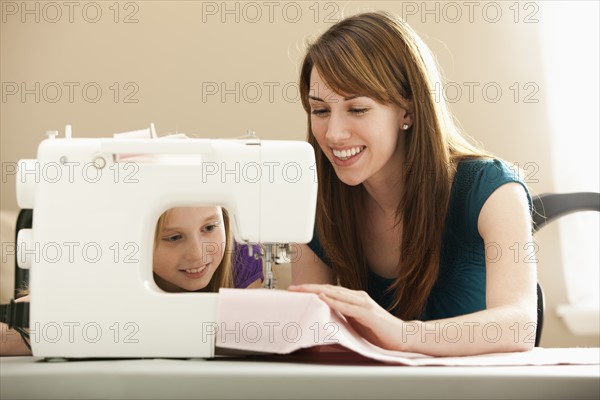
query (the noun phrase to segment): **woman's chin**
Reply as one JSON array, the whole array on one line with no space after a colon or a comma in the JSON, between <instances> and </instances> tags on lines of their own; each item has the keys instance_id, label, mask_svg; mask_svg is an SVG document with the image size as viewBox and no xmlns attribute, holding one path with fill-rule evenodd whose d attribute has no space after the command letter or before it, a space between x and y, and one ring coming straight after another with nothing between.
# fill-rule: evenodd
<instances>
[{"instance_id":1,"label":"woman's chin","mask_svg":"<svg viewBox=\"0 0 600 400\"><path fill-rule=\"evenodd\" d=\"M360 177L354 176L350 176L345 174L341 174L337 176L340 180L340 181L349 186L355 186L359 185L365 181Z\"/></svg>"}]
</instances>

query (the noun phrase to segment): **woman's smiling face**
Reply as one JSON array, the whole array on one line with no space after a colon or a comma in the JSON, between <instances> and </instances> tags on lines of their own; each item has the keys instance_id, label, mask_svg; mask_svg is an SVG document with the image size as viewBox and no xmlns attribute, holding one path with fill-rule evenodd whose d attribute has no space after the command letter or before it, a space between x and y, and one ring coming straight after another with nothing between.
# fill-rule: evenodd
<instances>
[{"instance_id":1,"label":"woman's smiling face","mask_svg":"<svg viewBox=\"0 0 600 400\"><path fill-rule=\"evenodd\" d=\"M357 94L341 95L331 90L315 68L313 68L310 81L309 101L311 109L311 121L312 133L324 153L332 164L339 179L346 184L354 186L379 176L398 176L397 164L394 160L401 160L399 145L400 130L407 111L398 106L381 104L368 97Z\"/></svg>"}]
</instances>

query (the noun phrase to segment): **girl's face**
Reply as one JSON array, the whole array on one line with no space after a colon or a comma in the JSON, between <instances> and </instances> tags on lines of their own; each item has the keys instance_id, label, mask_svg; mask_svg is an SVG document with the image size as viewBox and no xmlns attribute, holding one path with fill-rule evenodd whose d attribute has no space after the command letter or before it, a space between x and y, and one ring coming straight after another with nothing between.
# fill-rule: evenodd
<instances>
[{"instance_id":1,"label":"girl's face","mask_svg":"<svg viewBox=\"0 0 600 400\"><path fill-rule=\"evenodd\" d=\"M153 259L153 268L156 282L160 288L168 292L197 291L206 287L223 259L226 237L222 211L220 207L179 207L168 210L162 229L158 233Z\"/></svg>"},{"instance_id":2,"label":"girl's face","mask_svg":"<svg viewBox=\"0 0 600 400\"><path fill-rule=\"evenodd\" d=\"M402 167L402 157L399 137L402 124L411 122L404 109L394 105L383 105L368 97L358 94L340 95L330 89L314 67L311 74L309 98L311 109L311 118L312 132L324 153L332 164L339 179L346 184L353 186L368 181L395 182Z\"/></svg>"}]
</instances>

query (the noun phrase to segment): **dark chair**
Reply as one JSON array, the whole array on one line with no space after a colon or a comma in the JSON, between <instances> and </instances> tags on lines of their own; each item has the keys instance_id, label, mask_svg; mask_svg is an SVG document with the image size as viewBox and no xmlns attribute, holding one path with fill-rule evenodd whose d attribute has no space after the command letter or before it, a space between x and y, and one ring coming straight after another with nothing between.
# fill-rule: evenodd
<instances>
[{"instance_id":1,"label":"dark chair","mask_svg":"<svg viewBox=\"0 0 600 400\"><path fill-rule=\"evenodd\" d=\"M584 192L579 193L551 194L544 194L537 196L533 199L533 212L532 216L534 233L547 224L565 215L581 211L600 211L600 193ZM544 319L545 303L544 293L541 285L538 282L537 289L537 325L535 342L535 346L539 346ZM20 229L32 227L33 214L31 209L22 209L17 219L16 230L16 235ZM15 299L19 290L27 285L29 278L29 271L20 268L16 268L15 279Z\"/></svg>"},{"instance_id":2,"label":"dark chair","mask_svg":"<svg viewBox=\"0 0 600 400\"><path fill-rule=\"evenodd\" d=\"M577 212L584 211L593 211L600 212L600 193L590 192L578 192L580 193L548 194L543 194L533 199L533 211L532 216L534 233L547 224L563 216ZM537 325L535 343L535 347L539 346L544 321L545 303L544 293L541 285L538 282L537 289Z\"/></svg>"},{"instance_id":3,"label":"dark chair","mask_svg":"<svg viewBox=\"0 0 600 400\"><path fill-rule=\"evenodd\" d=\"M14 297L15 299L21 296L20 291L28 287L29 277L29 270L25 269L19 268L17 262L17 252L15 252L15 272ZM29 229L32 227L33 215L33 209L21 209L18 215L16 223L15 236L15 245L18 245L17 236L18 238L18 232L22 229Z\"/></svg>"}]
</instances>

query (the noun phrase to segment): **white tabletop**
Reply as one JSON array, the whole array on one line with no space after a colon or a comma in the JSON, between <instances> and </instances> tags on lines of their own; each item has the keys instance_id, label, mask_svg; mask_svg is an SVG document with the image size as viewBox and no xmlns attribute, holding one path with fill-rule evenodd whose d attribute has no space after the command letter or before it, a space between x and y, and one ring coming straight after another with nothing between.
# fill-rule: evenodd
<instances>
[{"instance_id":1,"label":"white tabletop","mask_svg":"<svg viewBox=\"0 0 600 400\"><path fill-rule=\"evenodd\" d=\"M0 361L0 399L24 398L71 399L123 398L172 399L203 398L220 399L227 398L282 399L315 398L323 399L386 398L491 398L600 399L600 365L521 366L517 367L411 367L366 363L350 365L301 362L290 362L283 359L272 360L250 359L156 359L49 361L34 357L2 357Z\"/></svg>"}]
</instances>

